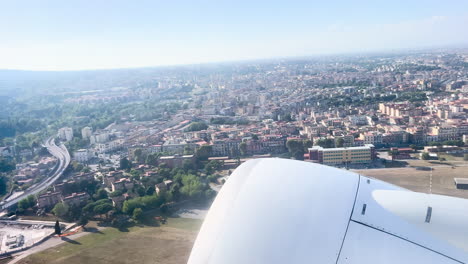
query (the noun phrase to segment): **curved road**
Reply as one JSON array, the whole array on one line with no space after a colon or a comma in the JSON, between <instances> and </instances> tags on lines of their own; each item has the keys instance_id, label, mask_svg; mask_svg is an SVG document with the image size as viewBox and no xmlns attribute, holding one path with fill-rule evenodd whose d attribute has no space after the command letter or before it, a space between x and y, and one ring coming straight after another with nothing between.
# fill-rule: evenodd
<instances>
[{"instance_id":1,"label":"curved road","mask_svg":"<svg viewBox=\"0 0 468 264\"><path fill-rule=\"evenodd\" d=\"M44 145L46 147L50 154L57 158L59 162L54 168L51 174L45 179L39 183L34 185L29 188L22 194L13 198L2 201L0 205L2 210L10 207L30 195L34 195L46 189L60 177L63 173L70 163L71 159L70 155L68 151L64 145L57 146L54 141L54 137L49 137L51 138L47 139Z\"/></svg>"}]
</instances>

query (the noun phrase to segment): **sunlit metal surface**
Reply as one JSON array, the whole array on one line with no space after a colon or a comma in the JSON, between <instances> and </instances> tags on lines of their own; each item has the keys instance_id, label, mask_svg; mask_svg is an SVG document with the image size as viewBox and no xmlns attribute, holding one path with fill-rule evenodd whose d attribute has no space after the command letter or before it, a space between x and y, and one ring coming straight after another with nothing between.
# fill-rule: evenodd
<instances>
[{"instance_id":1,"label":"sunlit metal surface","mask_svg":"<svg viewBox=\"0 0 468 264\"><path fill-rule=\"evenodd\" d=\"M454 229L452 220L443 220L443 218L463 217L463 215L450 213L452 209L439 211L446 202L463 203L458 206L446 207L455 209L465 206L466 200L414 193L380 181L360 176L355 173L317 164L283 159L258 159L246 162L236 169L218 195L204 222L191 253L188 264L215 263L372 263L468 263L467 252L463 250L463 237L459 236L452 239L439 233L446 228ZM429 205L433 205L429 221L426 222ZM417 195L424 195L432 198L428 199L418 198ZM435 225L432 229L423 225ZM395 198L401 194L402 198ZM438 212L445 212L446 216Z\"/></svg>"}]
</instances>

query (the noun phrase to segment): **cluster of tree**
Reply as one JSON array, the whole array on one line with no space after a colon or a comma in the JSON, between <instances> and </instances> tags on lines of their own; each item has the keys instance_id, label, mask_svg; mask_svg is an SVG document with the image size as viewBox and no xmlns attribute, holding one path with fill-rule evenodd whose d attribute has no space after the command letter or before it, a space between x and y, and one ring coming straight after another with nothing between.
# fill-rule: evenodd
<instances>
[{"instance_id":1,"label":"cluster of tree","mask_svg":"<svg viewBox=\"0 0 468 264\"><path fill-rule=\"evenodd\" d=\"M197 131L206 130L208 127L208 125L203 122L192 122L185 130L186 132Z\"/></svg>"},{"instance_id":2,"label":"cluster of tree","mask_svg":"<svg viewBox=\"0 0 468 264\"><path fill-rule=\"evenodd\" d=\"M460 147L464 146L464 142L461 140L448 140L450 141L436 142L431 142L430 141L429 146L445 146L443 145L452 146L456 146Z\"/></svg>"},{"instance_id":3,"label":"cluster of tree","mask_svg":"<svg viewBox=\"0 0 468 264\"><path fill-rule=\"evenodd\" d=\"M72 181L64 183L62 192L64 195L68 195L72 193L86 192L91 196L95 194L98 190L97 189L97 182L92 180L91 181L87 180L84 180L80 181Z\"/></svg>"},{"instance_id":4,"label":"cluster of tree","mask_svg":"<svg viewBox=\"0 0 468 264\"><path fill-rule=\"evenodd\" d=\"M113 209L112 202L108 198L107 192L103 189L98 189L92 196L93 199L84 204L78 205L69 205L61 202L56 204L52 210L53 214L62 219L69 221L74 221L79 220L81 224L85 224L88 219L98 215L102 217L102 215L106 215L107 220L107 213ZM97 186L94 182L94 187L91 188L97 189Z\"/></svg>"},{"instance_id":5,"label":"cluster of tree","mask_svg":"<svg viewBox=\"0 0 468 264\"><path fill-rule=\"evenodd\" d=\"M401 101L417 102L426 101L427 99L426 93L424 92L405 92L407 93L402 93L399 97L398 95L398 100Z\"/></svg>"},{"instance_id":6,"label":"cluster of tree","mask_svg":"<svg viewBox=\"0 0 468 264\"><path fill-rule=\"evenodd\" d=\"M165 196L160 196L155 194L147 196L139 197L138 197L125 201L122 208L122 212L123 212L131 216L133 215L135 209L139 208L142 209L150 209L159 208L166 200Z\"/></svg>"},{"instance_id":7,"label":"cluster of tree","mask_svg":"<svg viewBox=\"0 0 468 264\"><path fill-rule=\"evenodd\" d=\"M335 146L335 141L334 139L326 138L324 139L320 139L315 142L315 144L321 147L326 148L334 148Z\"/></svg>"},{"instance_id":8,"label":"cluster of tree","mask_svg":"<svg viewBox=\"0 0 468 264\"><path fill-rule=\"evenodd\" d=\"M4 175L0 175L0 196L5 195L7 193L8 183L8 178Z\"/></svg>"},{"instance_id":9,"label":"cluster of tree","mask_svg":"<svg viewBox=\"0 0 468 264\"><path fill-rule=\"evenodd\" d=\"M132 162L130 161L125 157L120 160L120 164L119 169L129 171L132 167Z\"/></svg>"},{"instance_id":10,"label":"cluster of tree","mask_svg":"<svg viewBox=\"0 0 468 264\"><path fill-rule=\"evenodd\" d=\"M20 119L8 120L1 120L0 123L0 138L7 137L15 137L15 135L24 133L29 132L33 132L41 129L45 126L44 125L40 120L31 118L18 118Z\"/></svg>"},{"instance_id":11,"label":"cluster of tree","mask_svg":"<svg viewBox=\"0 0 468 264\"><path fill-rule=\"evenodd\" d=\"M79 149L81 149L87 146L90 143L86 140L81 138L81 135L78 136L80 137L75 137L70 141L66 142L65 144L69 152L71 153ZM79 129L75 129L74 131L80 131Z\"/></svg>"},{"instance_id":12,"label":"cluster of tree","mask_svg":"<svg viewBox=\"0 0 468 264\"><path fill-rule=\"evenodd\" d=\"M212 146L208 145L202 145L202 146L198 148L195 154L196 159L200 161L206 161L212 154Z\"/></svg>"},{"instance_id":13,"label":"cluster of tree","mask_svg":"<svg viewBox=\"0 0 468 264\"><path fill-rule=\"evenodd\" d=\"M244 119L239 119L241 120L236 119L221 117L214 117L210 119L210 123L213 124L221 125L224 124L230 124L245 125L249 124L249 121Z\"/></svg>"},{"instance_id":14,"label":"cluster of tree","mask_svg":"<svg viewBox=\"0 0 468 264\"><path fill-rule=\"evenodd\" d=\"M16 164L11 160L6 159L2 158L0 158L0 172L8 172L12 171L16 169Z\"/></svg>"},{"instance_id":15,"label":"cluster of tree","mask_svg":"<svg viewBox=\"0 0 468 264\"><path fill-rule=\"evenodd\" d=\"M111 200L107 199L100 199L96 201L88 204L82 208L82 216L88 218L98 215L99 215L101 218L104 214L106 218L108 217L108 213L114 209Z\"/></svg>"},{"instance_id":16,"label":"cluster of tree","mask_svg":"<svg viewBox=\"0 0 468 264\"><path fill-rule=\"evenodd\" d=\"M312 141L308 140L303 140L291 139L293 140L288 140L286 143L286 147L287 147L290 154L294 159L298 160L302 160L304 159L304 155L313 144Z\"/></svg>"},{"instance_id":17,"label":"cluster of tree","mask_svg":"<svg viewBox=\"0 0 468 264\"><path fill-rule=\"evenodd\" d=\"M18 210L19 212L23 212L23 211L33 207L36 205L36 200L34 196L33 195L29 195L27 198L23 199L18 202Z\"/></svg>"},{"instance_id":18,"label":"cluster of tree","mask_svg":"<svg viewBox=\"0 0 468 264\"><path fill-rule=\"evenodd\" d=\"M223 163L222 161L212 160L205 164L204 169L204 170L207 175L211 175L212 174L216 171L221 169L223 167Z\"/></svg>"},{"instance_id":19,"label":"cluster of tree","mask_svg":"<svg viewBox=\"0 0 468 264\"><path fill-rule=\"evenodd\" d=\"M421 154L421 159L425 160L429 160L431 158L428 152L425 152Z\"/></svg>"}]
</instances>

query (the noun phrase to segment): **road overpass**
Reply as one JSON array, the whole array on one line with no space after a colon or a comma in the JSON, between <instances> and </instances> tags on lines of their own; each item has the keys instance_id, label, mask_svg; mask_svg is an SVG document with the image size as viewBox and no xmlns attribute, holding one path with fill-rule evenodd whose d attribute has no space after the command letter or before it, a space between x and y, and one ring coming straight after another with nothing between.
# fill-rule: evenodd
<instances>
[{"instance_id":1,"label":"road overpass","mask_svg":"<svg viewBox=\"0 0 468 264\"><path fill-rule=\"evenodd\" d=\"M57 158L58 162L53 169L45 179L38 183L33 185L21 194L17 196L5 199L0 204L2 210L6 209L16 204L21 200L29 196L30 195L34 195L46 189L58 179L63 173L70 163L71 159L70 155L66 147L61 143L59 147L55 144L54 137L50 137L44 142L44 147L46 147L50 154Z\"/></svg>"}]
</instances>

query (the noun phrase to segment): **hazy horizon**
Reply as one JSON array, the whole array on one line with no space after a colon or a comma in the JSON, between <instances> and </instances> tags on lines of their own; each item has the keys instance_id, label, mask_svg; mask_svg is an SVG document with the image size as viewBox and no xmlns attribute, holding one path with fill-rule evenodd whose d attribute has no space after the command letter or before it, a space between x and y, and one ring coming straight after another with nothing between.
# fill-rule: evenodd
<instances>
[{"instance_id":1,"label":"hazy horizon","mask_svg":"<svg viewBox=\"0 0 468 264\"><path fill-rule=\"evenodd\" d=\"M344 57L371 56L381 56L393 54L403 54L408 53L408 54L425 52L432 53L438 52L441 50L448 51L453 50L468 49L468 43L464 43L457 45L450 45L438 47L422 47L381 50L362 52L342 52L330 53L316 54L297 56L287 56L265 57L246 59L236 59L221 61L209 61L185 63L163 64L157 65L137 66L106 68L68 69L50 69L46 70L36 69L26 69L4 68L0 68L0 71L23 72L35 72L39 73L67 72L105 71L124 70L128 70L149 69L154 68L177 67L202 66L221 64L252 63L256 62L261 63L269 61L277 61L282 60L291 61L295 60L308 59L312 60L321 58L336 57L340 56Z\"/></svg>"},{"instance_id":2,"label":"hazy horizon","mask_svg":"<svg viewBox=\"0 0 468 264\"><path fill-rule=\"evenodd\" d=\"M404 1L380 2L365 0L350 3L342 0L328 3L297 0L286 3L279 1L239 1L232 3L225 1L203 1L195 3L188 1L173 3L162 1L140 1L136 4L117 0L111 4L102 2L82 1L71 4L67 2L51 0L47 1L18 1L4 3L0 12L0 34L2 38L0 45L0 69L19 70L52 71L99 70L138 68L243 61L356 53L389 52L397 50L439 48L462 45L468 47L468 35L463 34L463 27L468 24L468 2L463 0L435 1Z\"/></svg>"}]
</instances>

